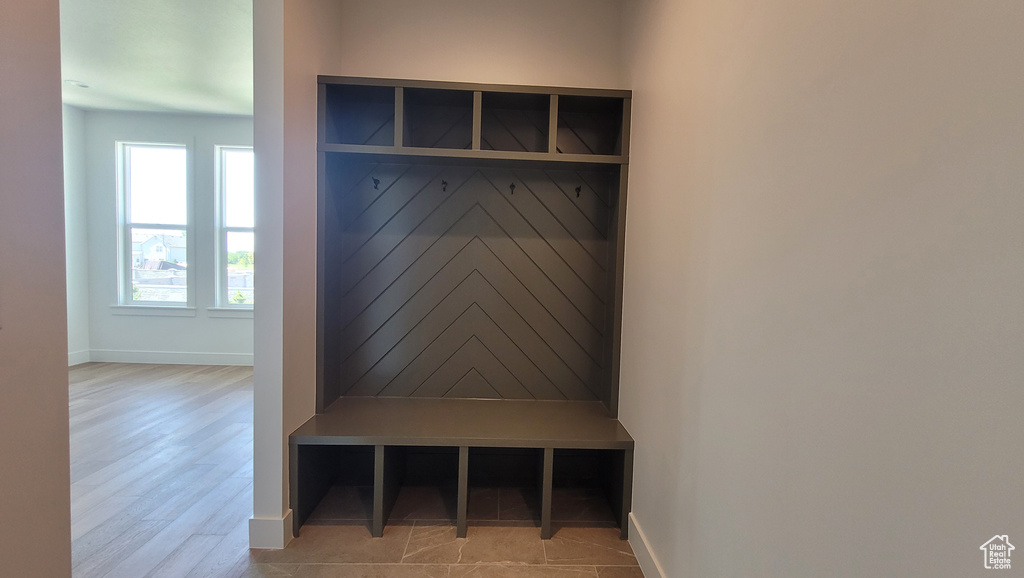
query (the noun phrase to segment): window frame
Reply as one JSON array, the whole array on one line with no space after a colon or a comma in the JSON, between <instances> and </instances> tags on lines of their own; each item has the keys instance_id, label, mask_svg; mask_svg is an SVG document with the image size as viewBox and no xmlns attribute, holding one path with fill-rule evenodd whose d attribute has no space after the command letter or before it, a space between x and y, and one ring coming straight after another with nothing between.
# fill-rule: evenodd
<instances>
[{"instance_id":1,"label":"window frame","mask_svg":"<svg viewBox=\"0 0 1024 578\"><path fill-rule=\"evenodd\" d=\"M216 189L215 193L216 203L215 215L216 223L216 254L215 258L216 276L216 308L222 310L229 310L252 311L255 303L232 303L229 293L228 278L228 246L227 239L229 233L252 233L255 240L255 226L249 227L227 226L226 172L224 166L225 153L231 151L248 151L254 154L254 147L250 145L215 145L215 167ZM255 189L253 195L255 203ZM255 271L255 263L252 270Z\"/></svg>"},{"instance_id":2,"label":"window frame","mask_svg":"<svg viewBox=\"0 0 1024 578\"><path fill-rule=\"evenodd\" d=\"M117 219L118 278L117 307L144 310L194 309L196 288L193 272L196 252L194 229L193 172L192 168L193 152L189 143L171 142L120 141L116 142L117 180ZM130 165L128 152L131 147L164 148L182 149L185 153L185 213L186 225L169 225L131 221L131 202ZM159 301L134 299L132 288L132 228L179 231L184 230L186 241L186 301Z\"/></svg>"}]
</instances>

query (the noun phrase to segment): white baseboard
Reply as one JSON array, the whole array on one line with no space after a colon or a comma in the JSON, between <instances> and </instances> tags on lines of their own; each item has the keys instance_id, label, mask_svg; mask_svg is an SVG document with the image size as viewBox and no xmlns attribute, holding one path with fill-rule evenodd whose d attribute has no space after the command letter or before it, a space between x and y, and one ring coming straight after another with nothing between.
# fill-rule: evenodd
<instances>
[{"instance_id":1,"label":"white baseboard","mask_svg":"<svg viewBox=\"0 0 1024 578\"><path fill-rule=\"evenodd\" d=\"M632 512L628 515L629 529L629 542L643 573L646 578L666 578L666 575L651 549L648 541L644 533Z\"/></svg>"},{"instance_id":2,"label":"white baseboard","mask_svg":"<svg viewBox=\"0 0 1024 578\"><path fill-rule=\"evenodd\" d=\"M253 362L253 354L231 353L187 352L142 351L93 349L89 353L89 360L95 362L134 363L171 364L252 366Z\"/></svg>"},{"instance_id":3,"label":"white baseboard","mask_svg":"<svg viewBox=\"0 0 1024 578\"><path fill-rule=\"evenodd\" d=\"M91 352L88 350L80 350L82 351L69 352L68 357L68 363L69 367L89 362L91 361Z\"/></svg>"},{"instance_id":4,"label":"white baseboard","mask_svg":"<svg viewBox=\"0 0 1024 578\"><path fill-rule=\"evenodd\" d=\"M293 538L292 526L292 510L288 510L284 517L278 518L249 518L249 548L280 549L284 548Z\"/></svg>"}]
</instances>

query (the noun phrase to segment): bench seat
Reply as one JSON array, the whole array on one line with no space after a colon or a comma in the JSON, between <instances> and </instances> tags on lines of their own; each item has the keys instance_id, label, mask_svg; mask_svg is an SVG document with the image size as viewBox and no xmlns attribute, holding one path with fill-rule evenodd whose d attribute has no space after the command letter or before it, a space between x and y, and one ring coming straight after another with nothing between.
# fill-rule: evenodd
<instances>
[{"instance_id":1,"label":"bench seat","mask_svg":"<svg viewBox=\"0 0 1024 578\"><path fill-rule=\"evenodd\" d=\"M341 397L321 414L315 415L291 434L291 497L296 536L304 521L332 483L323 455L323 446L365 446L373 448L373 473L374 501L372 534L380 537L401 483L400 449L411 447L440 447L459 448L457 523L459 536L465 536L470 448L532 448L542 452L543 460L538 472L538 484L541 496L541 534L545 539L551 536L551 503L553 471L556 450L606 450L613 466L609 488L609 500L619 519L622 536L626 538L626 519L630 506L633 450L634 442L617 419L611 417L601 402L519 400L354 397Z\"/></svg>"}]
</instances>

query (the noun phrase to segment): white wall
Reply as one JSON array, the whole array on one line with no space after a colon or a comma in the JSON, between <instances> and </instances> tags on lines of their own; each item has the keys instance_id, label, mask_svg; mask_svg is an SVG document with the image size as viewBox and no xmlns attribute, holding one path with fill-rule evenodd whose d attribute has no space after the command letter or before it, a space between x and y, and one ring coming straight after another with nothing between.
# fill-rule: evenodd
<instances>
[{"instance_id":1,"label":"white wall","mask_svg":"<svg viewBox=\"0 0 1024 578\"><path fill-rule=\"evenodd\" d=\"M241 117L98 111L87 111L85 115L85 154L88 194L90 360L98 361L213 364L252 364L253 321L250 313L216 311L215 220L215 145L252 145L252 118ZM193 171L193 236L189 241L195 245L194 263L189 263L191 283L195 285L195 311L192 317L172 317L134 314L135 310L113 307L117 302L117 208L116 141L167 142L187 145ZM231 319L220 315L235 315Z\"/></svg>"},{"instance_id":2,"label":"white wall","mask_svg":"<svg viewBox=\"0 0 1024 578\"><path fill-rule=\"evenodd\" d=\"M61 119L61 75L59 41L59 8L57 0L0 3L0 229L0 458L0 514L0 562L4 576L67 576L71 573L67 348Z\"/></svg>"},{"instance_id":3,"label":"white wall","mask_svg":"<svg viewBox=\"0 0 1024 578\"><path fill-rule=\"evenodd\" d=\"M622 363L622 420L638 442L633 515L667 576L963 576L984 574L980 545L996 533L1024 537L1024 423L1019 412L1024 405L1024 225L1024 4L1016 0L965 2L957 0L834 2L728 0L630 2L622 14L633 21L628 62L634 94Z\"/></svg>"},{"instance_id":4,"label":"white wall","mask_svg":"<svg viewBox=\"0 0 1024 578\"><path fill-rule=\"evenodd\" d=\"M68 351L69 365L75 365L89 361L90 355L89 328L89 263L85 145L85 111L75 107L63 105L63 131L65 230L68 323Z\"/></svg>"},{"instance_id":5,"label":"white wall","mask_svg":"<svg viewBox=\"0 0 1024 578\"><path fill-rule=\"evenodd\" d=\"M255 310L254 361L253 373L254 387L254 509L250 524L249 544L254 547L281 548L291 539L292 533L284 474L287 458L286 432L283 427L283 304L284 270L283 258L284 154L284 0L254 0L254 119L256 247L263 270L255 279L255 291L261 298Z\"/></svg>"},{"instance_id":6,"label":"white wall","mask_svg":"<svg viewBox=\"0 0 1024 578\"><path fill-rule=\"evenodd\" d=\"M277 383L261 381L259 359L256 368L256 430L275 418L277 399L283 404L283 431L278 439L256 440L255 518L282 521L288 508L285 498L287 468L282 458L287 435L314 413L315 395L316 76L320 74L564 86L621 87L619 5L616 0L529 0L511 3L497 0L442 0L431 2L412 0L289 0L283 7L284 61L279 70L283 71L283 184L283 237L284 292L283 297L283 377ZM281 9L276 1L256 2L257 21ZM269 113L260 107L260 99L273 97L256 81L256 116ZM267 396L268 407L260 408L261 389L275 392L283 378L283 391ZM261 46L261 34L271 35L256 25L256 47ZM251 534L252 545L278 545L256 541L257 532ZM257 77L263 65L257 47Z\"/></svg>"}]
</instances>

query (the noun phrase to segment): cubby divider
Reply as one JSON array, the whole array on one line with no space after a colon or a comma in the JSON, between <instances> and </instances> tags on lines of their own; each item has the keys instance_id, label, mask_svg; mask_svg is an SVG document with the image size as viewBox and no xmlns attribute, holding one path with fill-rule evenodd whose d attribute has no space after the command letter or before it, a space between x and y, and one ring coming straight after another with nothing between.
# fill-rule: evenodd
<instances>
[{"instance_id":1,"label":"cubby divider","mask_svg":"<svg viewBox=\"0 0 1024 578\"><path fill-rule=\"evenodd\" d=\"M469 466L469 446L460 446L459 451L458 480L457 509L457 537L464 538L467 536L469 491L469 478L468 474Z\"/></svg>"}]
</instances>

